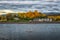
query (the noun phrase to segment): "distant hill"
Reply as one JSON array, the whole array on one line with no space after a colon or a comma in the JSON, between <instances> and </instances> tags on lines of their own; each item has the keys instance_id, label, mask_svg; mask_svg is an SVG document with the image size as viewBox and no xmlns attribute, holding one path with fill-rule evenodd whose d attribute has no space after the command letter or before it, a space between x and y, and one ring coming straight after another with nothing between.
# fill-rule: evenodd
<instances>
[{"instance_id":1,"label":"distant hill","mask_svg":"<svg viewBox=\"0 0 60 40\"><path fill-rule=\"evenodd\" d=\"M45 13L43 14L50 15L60 15L59 11L58 13L56 12L47 12L49 13Z\"/></svg>"}]
</instances>

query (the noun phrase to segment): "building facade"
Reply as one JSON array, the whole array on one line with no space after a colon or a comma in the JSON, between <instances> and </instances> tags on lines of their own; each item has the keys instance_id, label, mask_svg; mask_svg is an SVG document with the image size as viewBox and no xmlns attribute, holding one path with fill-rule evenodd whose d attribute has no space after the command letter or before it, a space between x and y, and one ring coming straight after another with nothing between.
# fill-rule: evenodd
<instances>
[{"instance_id":1,"label":"building facade","mask_svg":"<svg viewBox=\"0 0 60 40\"><path fill-rule=\"evenodd\" d=\"M36 19L33 19L33 21L45 22L52 22L53 20L54 19L48 18L40 18L42 19L38 18L34 18Z\"/></svg>"}]
</instances>

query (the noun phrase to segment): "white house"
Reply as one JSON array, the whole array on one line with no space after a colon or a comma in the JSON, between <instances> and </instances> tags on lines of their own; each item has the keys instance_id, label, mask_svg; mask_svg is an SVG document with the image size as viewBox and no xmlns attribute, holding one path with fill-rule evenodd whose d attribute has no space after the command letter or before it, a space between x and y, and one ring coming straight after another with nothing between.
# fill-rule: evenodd
<instances>
[{"instance_id":1,"label":"white house","mask_svg":"<svg viewBox=\"0 0 60 40\"><path fill-rule=\"evenodd\" d=\"M19 18L17 17L15 17L14 20L19 20Z\"/></svg>"},{"instance_id":2,"label":"white house","mask_svg":"<svg viewBox=\"0 0 60 40\"><path fill-rule=\"evenodd\" d=\"M32 20L35 21L42 21L40 22L46 21L47 23L47 21L51 22L53 20L49 18L45 18L39 19L41 18L36 18Z\"/></svg>"}]
</instances>

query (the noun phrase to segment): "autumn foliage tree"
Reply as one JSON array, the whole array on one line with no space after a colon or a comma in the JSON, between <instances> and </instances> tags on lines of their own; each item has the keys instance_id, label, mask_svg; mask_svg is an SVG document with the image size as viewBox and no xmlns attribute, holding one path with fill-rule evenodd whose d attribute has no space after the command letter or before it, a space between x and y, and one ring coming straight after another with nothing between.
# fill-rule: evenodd
<instances>
[{"instance_id":1,"label":"autumn foliage tree","mask_svg":"<svg viewBox=\"0 0 60 40\"><path fill-rule=\"evenodd\" d=\"M26 17L31 19L35 17L34 16L33 12L30 11L25 14Z\"/></svg>"},{"instance_id":2,"label":"autumn foliage tree","mask_svg":"<svg viewBox=\"0 0 60 40\"><path fill-rule=\"evenodd\" d=\"M19 11L18 15L20 18L27 19L32 19L43 16L43 17L47 15L41 13L36 10L34 12L30 11L29 11L25 13L20 13Z\"/></svg>"},{"instance_id":3,"label":"autumn foliage tree","mask_svg":"<svg viewBox=\"0 0 60 40\"><path fill-rule=\"evenodd\" d=\"M34 12L34 16L36 17L40 17L41 16L41 12L40 14L36 9Z\"/></svg>"},{"instance_id":4,"label":"autumn foliage tree","mask_svg":"<svg viewBox=\"0 0 60 40\"><path fill-rule=\"evenodd\" d=\"M19 11L18 16L20 18L25 18L26 17L25 13L20 13Z\"/></svg>"}]
</instances>

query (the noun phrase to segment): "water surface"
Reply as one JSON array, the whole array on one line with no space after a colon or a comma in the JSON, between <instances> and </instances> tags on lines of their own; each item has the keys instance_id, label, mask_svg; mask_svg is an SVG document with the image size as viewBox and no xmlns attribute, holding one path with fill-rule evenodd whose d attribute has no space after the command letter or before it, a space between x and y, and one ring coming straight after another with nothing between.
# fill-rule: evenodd
<instances>
[{"instance_id":1,"label":"water surface","mask_svg":"<svg viewBox=\"0 0 60 40\"><path fill-rule=\"evenodd\" d=\"M41 40L39 39L44 40L60 40L60 24L0 24L0 38L2 38L12 40Z\"/></svg>"}]
</instances>

